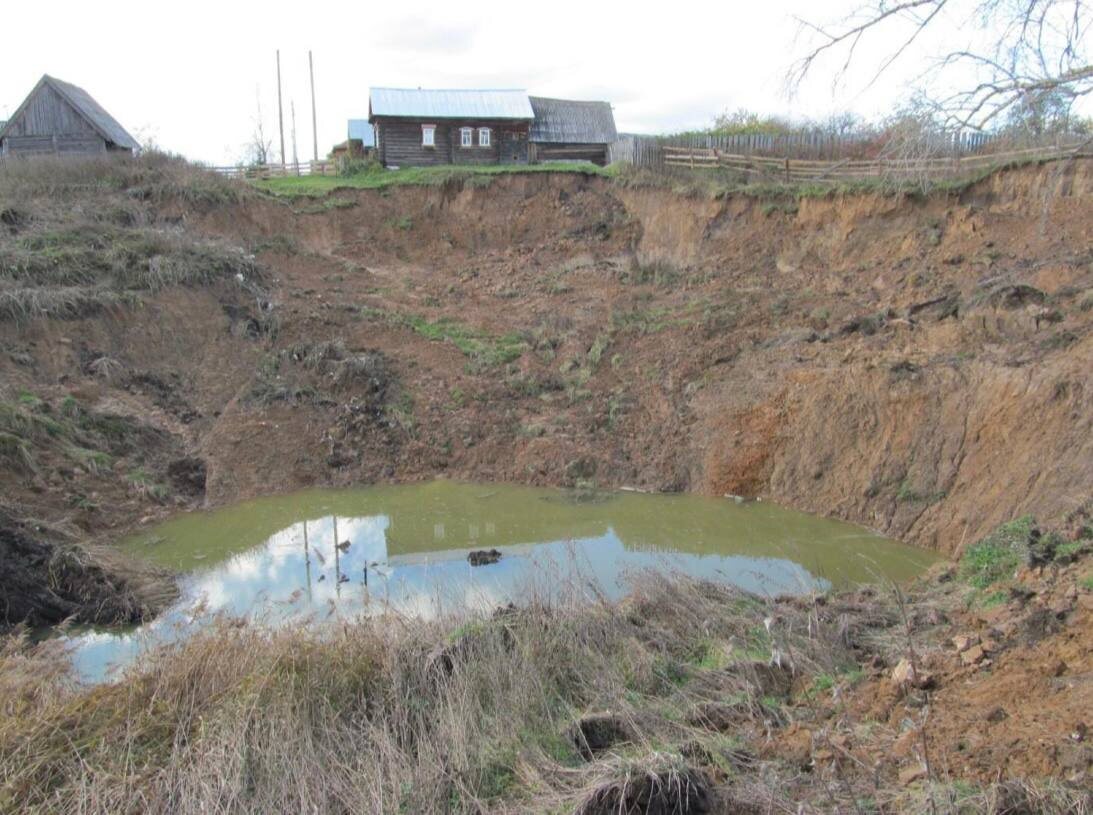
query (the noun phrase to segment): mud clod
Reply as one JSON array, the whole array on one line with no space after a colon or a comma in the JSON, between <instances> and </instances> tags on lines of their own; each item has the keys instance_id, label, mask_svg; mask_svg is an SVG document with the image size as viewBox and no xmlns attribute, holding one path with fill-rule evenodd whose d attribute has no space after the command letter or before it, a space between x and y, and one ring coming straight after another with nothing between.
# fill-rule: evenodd
<instances>
[{"instance_id":1,"label":"mud clod","mask_svg":"<svg viewBox=\"0 0 1093 815\"><path fill-rule=\"evenodd\" d=\"M636 772L621 779L605 783L593 792L576 810L576 815L704 815L713 811L714 800L706 776L695 770L687 768L678 771L658 772L654 771Z\"/></svg>"},{"instance_id":2,"label":"mud clod","mask_svg":"<svg viewBox=\"0 0 1093 815\"><path fill-rule=\"evenodd\" d=\"M567 734L568 739L586 761L592 760L599 754L621 744L631 741L634 735L632 729L623 719L609 712L587 714L573 724Z\"/></svg>"},{"instance_id":3,"label":"mud clod","mask_svg":"<svg viewBox=\"0 0 1093 815\"><path fill-rule=\"evenodd\" d=\"M123 579L110 575L75 544L49 538L48 533L38 532L0 509L0 585L3 589L3 600L0 606L0 630L18 623L36 626L56 624L70 618L89 623L108 624L140 621L145 611Z\"/></svg>"},{"instance_id":4,"label":"mud clod","mask_svg":"<svg viewBox=\"0 0 1093 815\"><path fill-rule=\"evenodd\" d=\"M167 475L175 489L184 495L195 498L204 496L206 487L207 471L206 462L202 459L194 457L185 457L173 460L167 467Z\"/></svg>"}]
</instances>

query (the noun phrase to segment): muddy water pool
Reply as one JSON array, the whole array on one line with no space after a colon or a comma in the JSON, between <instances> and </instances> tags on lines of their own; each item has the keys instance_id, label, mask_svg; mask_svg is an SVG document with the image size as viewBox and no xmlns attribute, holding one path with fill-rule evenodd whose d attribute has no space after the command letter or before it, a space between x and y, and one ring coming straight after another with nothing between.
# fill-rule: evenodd
<instances>
[{"instance_id":1,"label":"muddy water pool","mask_svg":"<svg viewBox=\"0 0 1093 815\"><path fill-rule=\"evenodd\" d=\"M931 553L886 538L859 527L761 502L738 503L730 499L621 492L574 493L508 485L465 484L442 480L421 484L338 490L312 490L250 501L212 511L188 513L142 531L120 544L125 552L179 572L181 598L159 618L137 628L68 631L76 672L88 682L107 679L150 645L180 639L221 615L245 617L269 625L390 612L428 616L467 606L484 609L537 596L549 600L565 595L618 598L636 575L652 571L724 582L761 594L797 593L862 582L911 579L936 559ZM485 551L495 554L471 559L496 562L473 566L467 555Z\"/></svg>"}]
</instances>

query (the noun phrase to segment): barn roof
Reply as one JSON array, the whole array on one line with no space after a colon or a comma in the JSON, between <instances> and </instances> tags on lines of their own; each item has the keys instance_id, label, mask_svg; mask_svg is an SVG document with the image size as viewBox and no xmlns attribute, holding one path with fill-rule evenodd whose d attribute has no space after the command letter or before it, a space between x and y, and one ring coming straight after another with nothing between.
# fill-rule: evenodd
<instances>
[{"instance_id":1,"label":"barn roof","mask_svg":"<svg viewBox=\"0 0 1093 815\"><path fill-rule=\"evenodd\" d=\"M535 117L525 90L452 90L381 88L371 88L370 93L370 119L384 116L422 118L465 118L530 120Z\"/></svg>"},{"instance_id":2,"label":"barn roof","mask_svg":"<svg viewBox=\"0 0 1093 815\"><path fill-rule=\"evenodd\" d=\"M45 74L11 117L7 124L17 120L28 103L43 85L47 85L64 98L106 140L126 149L139 150L141 146L123 127L82 88L52 77ZM4 136L5 124L0 130L0 137Z\"/></svg>"},{"instance_id":3,"label":"barn roof","mask_svg":"<svg viewBox=\"0 0 1093 815\"><path fill-rule=\"evenodd\" d=\"M554 99L534 96L529 99L535 115L529 137L532 142L559 143L607 144L616 141L617 135L611 105L607 102Z\"/></svg>"},{"instance_id":4,"label":"barn roof","mask_svg":"<svg viewBox=\"0 0 1093 815\"><path fill-rule=\"evenodd\" d=\"M373 126L367 119L350 119L348 122L348 137L351 139L357 139L361 141L363 147L375 147L375 139Z\"/></svg>"}]
</instances>

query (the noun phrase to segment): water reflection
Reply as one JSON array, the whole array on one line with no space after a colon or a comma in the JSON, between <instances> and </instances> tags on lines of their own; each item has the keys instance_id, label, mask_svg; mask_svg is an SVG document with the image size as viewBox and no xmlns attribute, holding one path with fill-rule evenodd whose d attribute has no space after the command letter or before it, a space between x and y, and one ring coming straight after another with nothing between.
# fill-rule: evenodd
<instances>
[{"instance_id":1,"label":"water reflection","mask_svg":"<svg viewBox=\"0 0 1093 815\"><path fill-rule=\"evenodd\" d=\"M460 606L488 608L535 594L547 599L574 590L617 597L626 592L628 575L649 568L731 583L753 592L776 594L828 588L830 579L859 581L869 569L897 578L918 572L930 558L851 526L771 507L742 507L711 499L629 495L591 506L557 502L557 493L519 488L442 484L337 493L303 492L289 511L297 517L252 546L243 531L282 521L268 518L261 501L216 513L185 516L130 544L162 561L193 569L182 579L180 600L158 619L132 632L85 631L73 637L73 654L78 673L92 682L107 677L112 666L125 666L146 644L176 640L217 614L243 616L276 626L290 620L322 620L391 611L429 617ZM504 556L494 565L471 567L466 554L476 548L498 548ZM338 514L353 506L388 509L368 514ZM309 515L318 505L329 513Z\"/></svg>"}]
</instances>

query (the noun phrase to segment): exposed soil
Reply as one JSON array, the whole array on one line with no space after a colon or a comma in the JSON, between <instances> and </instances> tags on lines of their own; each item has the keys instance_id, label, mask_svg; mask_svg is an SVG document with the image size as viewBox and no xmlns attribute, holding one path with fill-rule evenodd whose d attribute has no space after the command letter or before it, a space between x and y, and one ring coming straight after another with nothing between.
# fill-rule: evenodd
<instances>
[{"instance_id":1,"label":"exposed soil","mask_svg":"<svg viewBox=\"0 0 1093 815\"><path fill-rule=\"evenodd\" d=\"M1087 734L1093 704L1093 590L1088 583L1093 542L1073 562L1021 569L1014 583L1001 592L1001 601L988 607L968 600L968 587L954 575L953 567L941 566L906 596L908 618L886 634L892 643L904 639L904 665L872 655L865 665L864 679L854 685L816 691L814 677L799 685L790 716L796 720L764 742L763 753L799 764L806 772L830 778L848 775L874 776L899 786L928 777L958 779L981 785L1006 779L1052 777L1085 786L1093 773L1093 746ZM875 593L839 600L829 614L842 612L853 624L868 624Z\"/></svg>"},{"instance_id":2,"label":"exposed soil","mask_svg":"<svg viewBox=\"0 0 1093 815\"><path fill-rule=\"evenodd\" d=\"M906 540L952 553L1010 517L1030 511L1049 524L1075 508L1093 483L1093 413L1087 373L1093 366L1091 162L1073 161L1008 171L958 194L919 199L859 196L780 202L690 199L660 189L628 189L597 178L543 174L497 178L489 187L409 188L384 192L348 191L304 215L285 203L259 199L211 208L162 205L158 216L254 250L269 274L276 336L259 330L255 306L217 288L164 290L139 308L81 319L0 325L8 353L0 362L6 384L47 397L73 394L156 424L207 467L205 503L215 504L308 485L447 476L554 484L594 481L601 485L761 496L861 523ZM311 345L340 342L342 356L376 352L384 358L386 417L355 415L354 398L376 402L375 386L343 381L298 359ZM436 338L421 325L441 321L481 335L482 354ZM91 531L160 511L122 506L100 518L75 515ZM117 360L126 374L110 382L87 368L100 355ZM518 344L510 356L491 353L505 337Z\"/></svg>"},{"instance_id":3,"label":"exposed soil","mask_svg":"<svg viewBox=\"0 0 1093 815\"><path fill-rule=\"evenodd\" d=\"M339 208L307 216L264 202L198 219L197 228L260 243L291 234L295 252L259 254L275 273L282 324L277 345L339 337L350 348L376 348L388 356L412 412L413 429L394 438L398 456L360 454L360 462L331 471L323 462L323 421L338 414L285 407L258 412L235 401L206 438L220 449L210 465L209 499L218 501L311 483L448 475L554 484L584 479L607 485L761 496L866 524L897 537L952 553L1014 515L1033 511L1046 523L1060 519L1080 502L1093 482L1093 410L1086 376L1092 366L1090 162L1020 169L993 178L957 196L921 200L868 197L801 200L792 213L750 199L693 200L661 190L626 190L599 179L559 175L506 178L485 189L408 189L389 195L343 192ZM518 334L531 348L509 364L480 364L451 344L431 341L399 320L407 315L456 322L495 337Z\"/></svg>"},{"instance_id":4,"label":"exposed soil","mask_svg":"<svg viewBox=\"0 0 1093 815\"><path fill-rule=\"evenodd\" d=\"M145 218L252 252L265 276L260 294L225 282L149 292L138 306L0 324L0 397L32 422L64 414L73 443L6 449L0 479L5 501L0 543L23 554L3 573L5 622L137 620L168 596L161 581L129 578L74 549L82 570L57 575L58 531L95 551L125 531L178 510L304 487L446 477L758 496L855 522L954 555L1009 518L1032 513L1046 526L1063 526L1093 491L1093 161L1075 160L1004 171L961 192L920 198L871 195L765 200L742 197L708 200L566 173L500 176L492 184L345 192L306 206L250 195L237 202L195 204L169 198L148 203ZM916 630L935 632L939 643L918 667L933 683L893 681L894 665L880 664L839 703L779 729L765 749L815 770L835 764L898 773L921 764L982 781L1021 775L1081 776L1089 766L1088 711L1093 708L1089 597L1077 565L1057 565L1020 575L1029 590L991 608L964 606L951 579L909 605ZM617 808L630 792L614 790L600 803ZM109 456L73 459L75 445ZM110 418L111 434L87 417ZM958 650L954 636L978 641Z\"/></svg>"}]
</instances>

